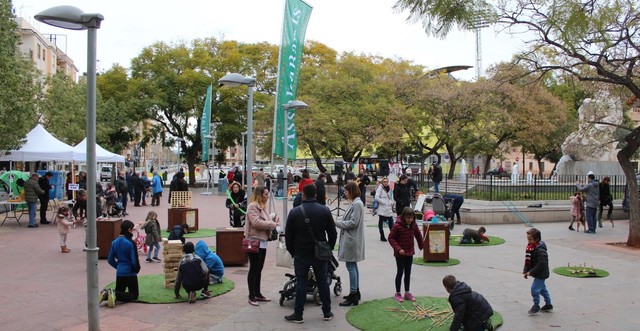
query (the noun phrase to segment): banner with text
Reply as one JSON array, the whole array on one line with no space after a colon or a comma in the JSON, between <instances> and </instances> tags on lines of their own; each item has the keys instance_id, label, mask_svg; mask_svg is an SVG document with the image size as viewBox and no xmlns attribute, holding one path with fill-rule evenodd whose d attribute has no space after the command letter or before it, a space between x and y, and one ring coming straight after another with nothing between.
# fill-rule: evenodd
<instances>
[{"instance_id":1,"label":"banner with text","mask_svg":"<svg viewBox=\"0 0 640 331\"><path fill-rule=\"evenodd\" d=\"M285 145L288 148L287 153L289 159L296 159L297 142L296 131L294 121L294 110L290 110L286 115L288 118L287 128L283 128L284 124L284 110L282 105L294 100L296 97L299 79L299 72L302 60L305 35L307 26L312 9L312 7L300 0L286 0L283 24L283 33L280 48L277 92L275 109L274 138L274 144L273 153L283 157Z\"/></svg>"},{"instance_id":2,"label":"banner with text","mask_svg":"<svg viewBox=\"0 0 640 331\"><path fill-rule=\"evenodd\" d=\"M202 151L202 163L209 163L209 153L211 137L210 135L211 113L212 84L207 89L204 107L201 119L201 129Z\"/></svg>"}]
</instances>

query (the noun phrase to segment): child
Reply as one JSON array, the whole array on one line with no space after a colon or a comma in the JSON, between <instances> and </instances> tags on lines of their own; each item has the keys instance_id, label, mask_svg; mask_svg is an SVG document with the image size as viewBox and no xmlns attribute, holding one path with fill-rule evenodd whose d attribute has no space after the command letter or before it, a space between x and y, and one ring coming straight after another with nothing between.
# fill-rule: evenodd
<instances>
[{"instance_id":1,"label":"child","mask_svg":"<svg viewBox=\"0 0 640 331\"><path fill-rule=\"evenodd\" d=\"M150 211L144 223L141 223L140 228L145 230L146 237L145 239L145 243L149 248L147 254L146 263L155 261L159 263L162 261L158 258L159 248L160 248L159 243L162 240L161 229L160 225L157 219L157 213L154 211ZM152 251L154 251L154 255L153 260L151 258ZM155 252L153 249L155 246Z\"/></svg>"},{"instance_id":2,"label":"child","mask_svg":"<svg viewBox=\"0 0 640 331\"><path fill-rule=\"evenodd\" d=\"M583 226L583 230L586 234L587 230L586 221L586 197L585 193L581 193L579 197L580 197L580 213L579 222L578 222L576 227L576 231L579 232L579 228L581 224Z\"/></svg>"},{"instance_id":3,"label":"child","mask_svg":"<svg viewBox=\"0 0 640 331\"><path fill-rule=\"evenodd\" d=\"M222 261L219 256L211 251L208 246L203 240L199 240L195 246L195 254L203 259L209 271L209 284L213 284L222 283L222 279L224 275L224 266Z\"/></svg>"},{"instance_id":4,"label":"child","mask_svg":"<svg viewBox=\"0 0 640 331\"><path fill-rule=\"evenodd\" d=\"M410 284L411 268L413 263L414 247L414 238L416 239L420 250L423 250L423 238L420 230L415 221L415 213L413 209L409 207L405 207L400 216L396 221L388 237L388 241L393 248L396 262L397 270L395 281L396 292L394 297L396 301L402 302L406 299L415 303L415 297L410 293ZM405 290L404 299L400 292L401 283L404 272L404 286Z\"/></svg>"},{"instance_id":5,"label":"child","mask_svg":"<svg viewBox=\"0 0 640 331\"><path fill-rule=\"evenodd\" d=\"M463 282L457 281L453 275L448 275L443 278L443 284L447 292L450 293L448 300L455 314L449 330L460 330L461 326L466 330L494 330L490 318L493 314L492 307L482 295L472 290L468 285Z\"/></svg>"},{"instance_id":6,"label":"child","mask_svg":"<svg viewBox=\"0 0 640 331\"><path fill-rule=\"evenodd\" d=\"M532 228L527 231L527 241L525 262L523 272L525 280L530 276L534 278L531 288L531 292L534 304L528 312L530 316L541 311L551 311L553 307L550 296L545 284L545 280L549 277L548 257L546 244L541 239L541 233L538 229ZM539 306L540 300L540 295L544 297L545 305L541 307Z\"/></svg>"},{"instance_id":7,"label":"child","mask_svg":"<svg viewBox=\"0 0 640 331\"><path fill-rule=\"evenodd\" d=\"M486 231L486 227L481 227L477 230L467 228L463 231L461 241L460 239L460 244L480 244L485 241L488 242L491 240L485 235Z\"/></svg>"},{"instance_id":8,"label":"child","mask_svg":"<svg viewBox=\"0 0 640 331\"><path fill-rule=\"evenodd\" d=\"M60 206L57 212L57 218L58 224L57 226L60 237L60 244L62 253L67 253L72 252L66 247L67 236L68 232L69 234L70 228L68 228L76 222L73 216L70 212L68 206Z\"/></svg>"},{"instance_id":9,"label":"child","mask_svg":"<svg viewBox=\"0 0 640 331\"><path fill-rule=\"evenodd\" d=\"M115 291L112 289L106 289L101 292L101 298L100 302L107 300L108 306L113 309L117 298L119 301L128 302L137 300L139 295L137 275L140 270L140 266L136 246L132 239L134 224L128 220L124 220L121 224L121 231L119 236L113 240L109 251L108 262L111 266L117 270Z\"/></svg>"},{"instance_id":10,"label":"child","mask_svg":"<svg viewBox=\"0 0 640 331\"><path fill-rule=\"evenodd\" d=\"M575 192L573 196L570 197L571 203L572 203L570 212L571 216L572 217L571 222L568 228L569 230L574 231L573 225L575 221L577 224L578 230L579 230L581 215L581 204L580 192Z\"/></svg>"},{"instance_id":11,"label":"child","mask_svg":"<svg viewBox=\"0 0 640 331\"><path fill-rule=\"evenodd\" d=\"M211 298L212 294L208 289L209 282L208 269L204 261L198 255L194 254L194 246L192 242L188 242L183 245L183 250L184 254L180 263L174 286L174 290L175 298L178 299L182 297L179 295L180 287L184 287L189 296L189 303L194 303L196 300L196 295L195 291L202 289L201 295L205 298Z\"/></svg>"},{"instance_id":12,"label":"child","mask_svg":"<svg viewBox=\"0 0 640 331\"><path fill-rule=\"evenodd\" d=\"M187 223L184 223L180 225L176 225L172 228L168 237L168 240L180 240L184 246L185 241L184 234L188 233L189 231L189 227Z\"/></svg>"},{"instance_id":13,"label":"child","mask_svg":"<svg viewBox=\"0 0 640 331\"><path fill-rule=\"evenodd\" d=\"M87 218L86 217L87 201L87 191L82 189L77 191L76 201L73 207L72 212L74 217L81 221L82 221Z\"/></svg>"}]
</instances>

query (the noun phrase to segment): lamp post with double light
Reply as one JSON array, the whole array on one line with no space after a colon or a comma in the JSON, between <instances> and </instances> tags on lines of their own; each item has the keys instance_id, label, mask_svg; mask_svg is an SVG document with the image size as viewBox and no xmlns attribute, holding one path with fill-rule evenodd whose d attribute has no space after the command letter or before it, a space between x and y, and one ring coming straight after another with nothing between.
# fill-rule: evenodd
<instances>
[{"instance_id":1,"label":"lamp post with double light","mask_svg":"<svg viewBox=\"0 0 640 331\"><path fill-rule=\"evenodd\" d=\"M247 185L247 196L250 197L252 192L252 185L253 151L253 89L255 86L256 78L246 77L238 73L230 73L219 79L220 86L231 86L246 85L248 88L248 98L247 121L247 163L245 168L246 174L242 177L249 177L245 179Z\"/></svg>"},{"instance_id":2,"label":"lamp post with double light","mask_svg":"<svg viewBox=\"0 0 640 331\"><path fill-rule=\"evenodd\" d=\"M96 13L85 13L81 10L72 6L57 6L42 11L34 16L37 21L56 27L72 30L88 30L87 59L87 120L86 124L87 138L86 152L87 156L87 193L89 197L96 196L97 165L96 160L96 76L97 54L97 30L104 19L103 15ZM96 222L96 199L87 199L87 247L86 251L87 277L88 330L99 330L98 290L98 256Z\"/></svg>"},{"instance_id":3,"label":"lamp post with double light","mask_svg":"<svg viewBox=\"0 0 640 331\"><path fill-rule=\"evenodd\" d=\"M298 109L305 109L309 107L305 102L297 100L293 100L283 105L284 116L283 131L283 159L284 169L285 173L283 177L284 185L284 190L283 195L285 195L283 202L283 223L286 229L287 211L287 201L288 183L287 179L288 171L287 162L288 164L288 153L289 145L288 124L289 116L294 117L294 111Z\"/></svg>"}]
</instances>

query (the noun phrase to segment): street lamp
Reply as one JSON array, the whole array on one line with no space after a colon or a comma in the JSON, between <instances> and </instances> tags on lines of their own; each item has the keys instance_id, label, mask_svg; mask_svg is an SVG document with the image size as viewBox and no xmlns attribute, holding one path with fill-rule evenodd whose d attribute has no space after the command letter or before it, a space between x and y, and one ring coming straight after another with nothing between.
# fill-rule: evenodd
<instances>
[{"instance_id":1,"label":"street lamp","mask_svg":"<svg viewBox=\"0 0 640 331\"><path fill-rule=\"evenodd\" d=\"M309 107L305 102L297 100L290 101L286 104L283 104L284 117L283 134L283 156L284 170L285 172L283 177L284 184L284 188L283 195L285 195L283 202L283 221L286 229L287 211L287 198L286 193L288 190L287 174L288 176L287 157L289 136L288 135L288 121L290 114L293 119L294 111L298 109L305 109Z\"/></svg>"},{"instance_id":2,"label":"street lamp","mask_svg":"<svg viewBox=\"0 0 640 331\"><path fill-rule=\"evenodd\" d=\"M88 30L87 59L87 121L86 125L87 137L86 151L87 157L87 192L89 197L94 197L96 193L96 178L97 174L96 151L96 97L97 31L104 17L97 13L85 13L81 10L72 6L57 6L42 11L34 16L37 21L56 27L72 30ZM96 199L87 199L87 247L86 251L87 277L88 330L99 330L98 287L98 256L96 222Z\"/></svg>"},{"instance_id":3,"label":"street lamp","mask_svg":"<svg viewBox=\"0 0 640 331\"><path fill-rule=\"evenodd\" d=\"M244 189L245 185L246 187L246 157L247 155L245 145L245 138L247 134L247 131L241 132L242 136L242 168L241 172L242 176L242 183L240 183Z\"/></svg>"},{"instance_id":4,"label":"street lamp","mask_svg":"<svg viewBox=\"0 0 640 331\"><path fill-rule=\"evenodd\" d=\"M181 148L182 142L185 140L182 138L177 138L175 139L178 143L178 165L180 169L181 167L181 156L182 146Z\"/></svg>"},{"instance_id":5,"label":"street lamp","mask_svg":"<svg viewBox=\"0 0 640 331\"><path fill-rule=\"evenodd\" d=\"M242 177L250 176L252 180L253 156L253 104L253 88L256 82L256 78L245 77L238 73L230 73L219 79L220 86L231 86L246 85L248 88L248 98L247 121L247 148L249 152L247 156L247 166L244 168L249 170L247 175ZM247 180L247 196L250 197L252 192L251 182Z\"/></svg>"}]
</instances>

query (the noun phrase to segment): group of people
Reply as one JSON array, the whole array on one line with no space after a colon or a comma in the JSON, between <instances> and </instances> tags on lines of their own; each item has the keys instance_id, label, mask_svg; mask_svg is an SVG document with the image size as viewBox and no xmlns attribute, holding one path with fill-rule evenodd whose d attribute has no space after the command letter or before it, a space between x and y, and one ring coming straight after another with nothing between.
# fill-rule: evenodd
<instances>
[{"instance_id":1,"label":"group of people","mask_svg":"<svg viewBox=\"0 0 640 331\"><path fill-rule=\"evenodd\" d=\"M581 224L585 233L596 234L596 226L602 228L603 208L608 206L607 218L611 223L612 227L615 227L612 216L613 208L613 198L610 188L610 177L604 177L601 183L596 179L594 173L588 173L588 181L584 186L582 182L576 182L576 191L570 199L572 203L571 212L572 219L568 230L574 231L573 224L576 223L576 231L579 231Z\"/></svg>"}]
</instances>

